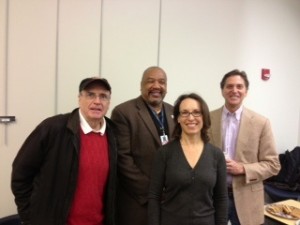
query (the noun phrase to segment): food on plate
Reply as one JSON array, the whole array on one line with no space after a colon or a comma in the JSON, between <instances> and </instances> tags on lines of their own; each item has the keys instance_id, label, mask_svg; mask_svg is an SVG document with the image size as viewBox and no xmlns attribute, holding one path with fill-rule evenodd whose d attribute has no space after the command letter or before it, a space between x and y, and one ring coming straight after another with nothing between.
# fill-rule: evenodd
<instances>
[{"instance_id":1,"label":"food on plate","mask_svg":"<svg viewBox=\"0 0 300 225\"><path fill-rule=\"evenodd\" d=\"M282 211L282 206L281 205L271 204L273 205L269 205L267 208L267 210L269 213L278 214L276 213L281 213Z\"/></svg>"},{"instance_id":2,"label":"food on plate","mask_svg":"<svg viewBox=\"0 0 300 225\"><path fill-rule=\"evenodd\" d=\"M300 219L300 209L292 206L281 204L270 204L272 205L268 205L266 209L267 211L268 212L274 215L289 219Z\"/></svg>"},{"instance_id":3,"label":"food on plate","mask_svg":"<svg viewBox=\"0 0 300 225\"><path fill-rule=\"evenodd\" d=\"M282 209L285 214L290 214L291 213L293 208L290 206L286 205L282 205Z\"/></svg>"},{"instance_id":4,"label":"food on plate","mask_svg":"<svg viewBox=\"0 0 300 225\"><path fill-rule=\"evenodd\" d=\"M290 214L292 216L298 219L300 219L300 209L298 208L296 208L294 207Z\"/></svg>"}]
</instances>

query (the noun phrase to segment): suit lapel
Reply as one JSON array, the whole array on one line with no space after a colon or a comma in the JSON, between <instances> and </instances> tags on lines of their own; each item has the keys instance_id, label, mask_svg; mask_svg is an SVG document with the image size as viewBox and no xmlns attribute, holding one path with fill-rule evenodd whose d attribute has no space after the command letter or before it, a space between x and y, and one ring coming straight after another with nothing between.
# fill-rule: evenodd
<instances>
[{"instance_id":1,"label":"suit lapel","mask_svg":"<svg viewBox=\"0 0 300 225\"><path fill-rule=\"evenodd\" d=\"M152 135L156 141L157 142L160 144L161 143L159 137L157 133L157 131L156 127L148 110L141 96L137 100L137 107L139 110L139 115L142 120L143 122L144 120L145 125L149 130Z\"/></svg>"},{"instance_id":2,"label":"suit lapel","mask_svg":"<svg viewBox=\"0 0 300 225\"><path fill-rule=\"evenodd\" d=\"M243 153L241 151L246 149L249 138L251 135L253 129L252 124L252 116L250 112L245 108L244 107L242 114L241 120L240 122L239 133L237 138L236 153L236 157L239 158L239 153Z\"/></svg>"},{"instance_id":3,"label":"suit lapel","mask_svg":"<svg viewBox=\"0 0 300 225\"><path fill-rule=\"evenodd\" d=\"M219 131L222 131L222 108L221 108L216 111L215 112L212 116L212 121L214 121L211 126L211 142L215 145L221 149L222 149L222 132Z\"/></svg>"},{"instance_id":4,"label":"suit lapel","mask_svg":"<svg viewBox=\"0 0 300 225\"><path fill-rule=\"evenodd\" d=\"M173 109L164 103L164 107L167 121L169 132L169 137L168 137L170 141L172 138L172 133L175 127L174 119L173 110Z\"/></svg>"}]
</instances>

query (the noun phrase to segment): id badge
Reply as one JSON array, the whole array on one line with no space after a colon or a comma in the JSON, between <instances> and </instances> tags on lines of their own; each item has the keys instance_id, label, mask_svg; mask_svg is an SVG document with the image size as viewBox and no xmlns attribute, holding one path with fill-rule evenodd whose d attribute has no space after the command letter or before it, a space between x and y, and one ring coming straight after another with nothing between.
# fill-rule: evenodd
<instances>
[{"instance_id":1,"label":"id badge","mask_svg":"<svg viewBox=\"0 0 300 225\"><path fill-rule=\"evenodd\" d=\"M167 144L169 140L168 141L168 136L166 135L161 135L160 137L162 145L163 145Z\"/></svg>"}]
</instances>

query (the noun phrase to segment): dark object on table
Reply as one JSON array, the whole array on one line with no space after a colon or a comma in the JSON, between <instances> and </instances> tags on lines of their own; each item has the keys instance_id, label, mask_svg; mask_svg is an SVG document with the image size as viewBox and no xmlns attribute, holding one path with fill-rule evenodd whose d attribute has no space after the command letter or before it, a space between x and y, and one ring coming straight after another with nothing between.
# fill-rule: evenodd
<instances>
[{"instance_id":1,"label":"dark object on table","mask_svg":"<svg viewBox=\"0 0 300 225\"><path fill-rule=\"evenodd\" d=\"M5 216L7 217L0 218L0 225L21 225L21 221L18 215L16 213L15 215Z\"/></svg>"}]
</instances>

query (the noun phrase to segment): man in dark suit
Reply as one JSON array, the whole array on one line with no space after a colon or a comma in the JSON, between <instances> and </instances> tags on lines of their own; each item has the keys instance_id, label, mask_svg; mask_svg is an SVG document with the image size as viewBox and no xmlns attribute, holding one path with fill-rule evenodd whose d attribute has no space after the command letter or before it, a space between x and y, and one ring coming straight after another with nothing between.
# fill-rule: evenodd
<instances>
[{"instance_id":1,"label":"man in dark suit","mask_svg":"<svg viewBox=\"0 0 300 225\"><path fill-rule=\"evenodd\" d=\"M150 67L144 71L141 82L141 96L123 103L114 108L111 118L117 126L118 150L118 159L119 179L120 181L118 195L118 217L119 225L143 225L147 224L147 198L148 194L149 178L151 170L153 156L159 147L168 142L173 131L174 126L173 121L173 108L169 103L162 102L167 92L167 76L163 69L156 67Z\"/></svg>"}]
</instances>

